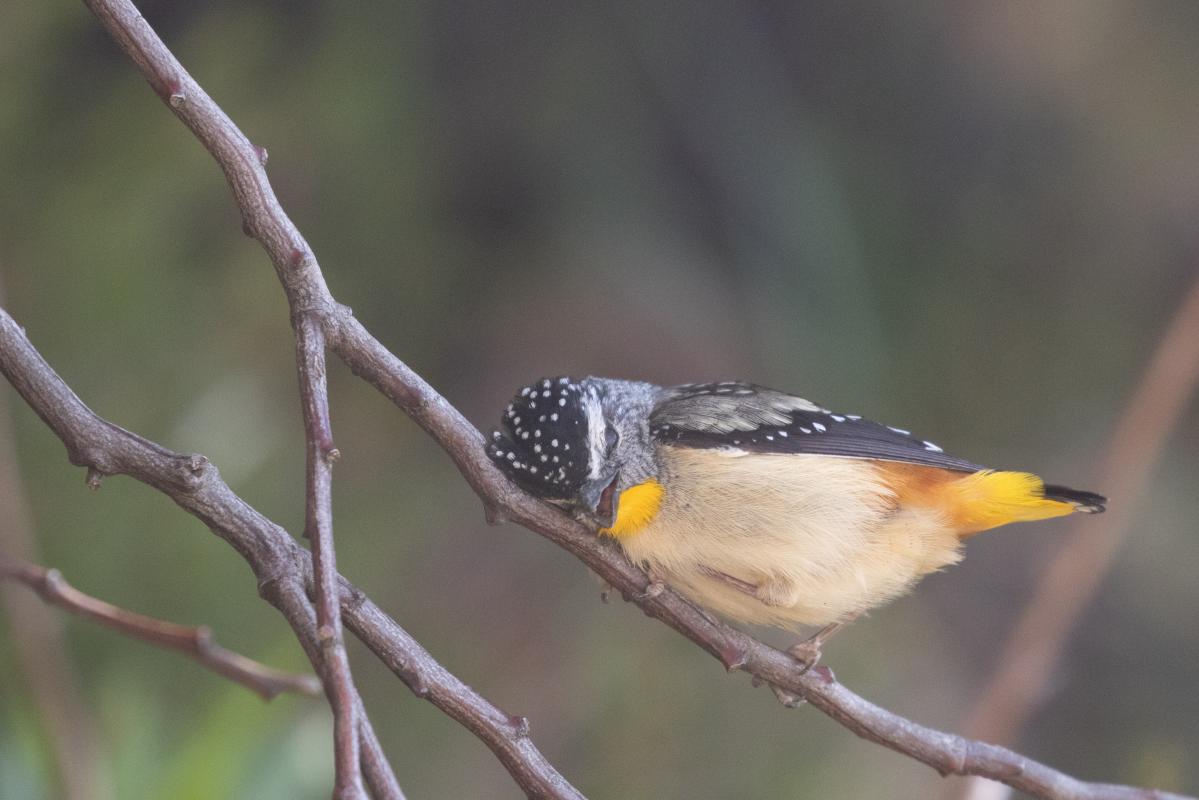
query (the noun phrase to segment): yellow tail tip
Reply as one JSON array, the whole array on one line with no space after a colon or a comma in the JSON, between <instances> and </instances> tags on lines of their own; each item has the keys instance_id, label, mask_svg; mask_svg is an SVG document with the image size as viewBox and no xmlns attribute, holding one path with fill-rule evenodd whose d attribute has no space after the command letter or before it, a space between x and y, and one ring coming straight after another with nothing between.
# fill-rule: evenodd
<instances>
[{"instance_id":1,"label":"yellow tail tip","mask_svg":"<svg viewBox=\"0 0 1199 800\"><path fill-rule=\"evenodd\" d=\"M963 532L972 533L1015 522L1032 521L1067 515L1075 511L1090 513L1103 512L1106 499L1098 495L1058 486L1046 486L1041 478L1030 473L984 470L964 477L952 484L957 499L954 520Z\"/></svg>"}]
</instances>

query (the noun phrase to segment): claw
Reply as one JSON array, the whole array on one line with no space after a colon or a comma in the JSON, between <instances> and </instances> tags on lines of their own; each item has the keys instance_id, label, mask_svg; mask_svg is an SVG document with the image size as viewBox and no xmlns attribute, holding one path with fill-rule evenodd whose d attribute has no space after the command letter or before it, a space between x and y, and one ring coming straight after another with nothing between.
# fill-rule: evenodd
<instances>
[{"instance_id":1,"label":"claw","mask_svg":"<svg viewBox=\"0 0 1199 800\"><path fill-rule=\"evenodd\" d=\"M799 642L787 649L788 653L803 665L801 674L807 673L820 662L823 644L837 632L857 618L861 614L855 613L843 619L825 626L809 638Z\"/></svg>"},{"instance_id":2,"label":"claw","mask_svg":"<svg viewBox=\"0 0 1199 800\"><path fill-rule=\"evenodd\" d=\"M653 579L647 586L644 592L639 595L635 596L635 600L642 601L654 599L662 594L666 588L665 584L659 580Z\"/></svg>"},{"instance_id":3,"label":"claw","mask_svg":"<svg viewBox=\"0 0 1199 800\"><path fill-rule=\"evenodd\" d=\"M817 640L817 636L812 638L802 641L788 648L786 652L802 664L800 674L805 674L818 664L822 655L821 642Z\"/></svg>"},{"instance_id":4,"label":"claw","mask_svg":"<svg viewBox=\"0 0 1199 800\"><path fill-rule=\"evenodd\" d=\"M798 708L807 702L804 698L786 691L773 684L769 685L776 698L784 707L791 708Z\"/></svg>"}]
</instances>

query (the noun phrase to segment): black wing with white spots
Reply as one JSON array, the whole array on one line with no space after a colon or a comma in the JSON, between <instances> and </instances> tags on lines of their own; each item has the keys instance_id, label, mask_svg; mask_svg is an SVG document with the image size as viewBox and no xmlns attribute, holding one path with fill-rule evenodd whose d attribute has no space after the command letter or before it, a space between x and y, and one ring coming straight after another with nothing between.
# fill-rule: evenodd
<instances>
[{"instance_id":1,"label":"black wing with white spots","mask_svg":"<svg viewBox=\"0 0 1199 800\"><path fill-rule=\"evenodd\" d=\"M946 454L935 443L913 436L907 431L866 420L857 415L837 414L799 397L745 382L730 382L685 385L669 388L650 416L651 433L657 441L670 445L699 448L733 448L750 452L790 454L813 454L897 461L971 472L984 467Z\"/></svg>"}]
</instances>

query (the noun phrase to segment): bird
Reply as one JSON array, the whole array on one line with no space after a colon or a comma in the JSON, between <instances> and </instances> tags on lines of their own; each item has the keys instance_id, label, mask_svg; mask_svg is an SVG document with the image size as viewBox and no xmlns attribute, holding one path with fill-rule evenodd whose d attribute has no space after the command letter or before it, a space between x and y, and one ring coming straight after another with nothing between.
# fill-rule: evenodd
<instances>
[{"instance_id":1,"label":"bird","mask_svg":"<svg viewBox=\"0 0 1199 800\"><path fill-rule=\"evenodd\" d=\"M669 386L607 378L542 378L521 388L502 413L500 425L486 442L487 455L510 479L535 497L565 510L600 535L615 540L629 560L648 571L653 588L668 585L700 607L738 623L772 626L796 632L813 627L820 629L788 650L808 668L816 663L828 638L858 617L909 592L922 577L961 561L964 542L977 533L1008 524L1105 510L1106 497L1049 483L1029 472L990 469L946 453L940 446L907 430L832 411L795 395L739 380Z\"/></svg>"}]
</instances>

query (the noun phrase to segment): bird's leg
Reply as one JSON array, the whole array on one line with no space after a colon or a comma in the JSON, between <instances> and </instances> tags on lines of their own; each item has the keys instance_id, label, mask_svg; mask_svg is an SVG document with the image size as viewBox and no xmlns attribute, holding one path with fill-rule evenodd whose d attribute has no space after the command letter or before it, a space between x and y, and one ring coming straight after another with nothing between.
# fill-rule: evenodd
<instances>
[{"instance_id":1,"label":"bird's leg","mask_svg":"<svg viewBox=\"0 0 1199 800\"><path fill-rule=\"evenodd\" d=\"M821 657L823 645L837 632L858 618L862 612L856 612L843 619L825 626L810 637L801 641L787 649L787 652L803 664L803 672L807 672L818 663Z\"/></svg>"},{"instance_id":2,"label":"bird's leg","mask_svg":"<svg viewBox=\"0 0 1199 800\"><path fill-rule=\"evenodd\" d=\"M745 581L709 567L701 567L702 572L709 577L714 579L734 589L752 597L757 597L758 585Z\"/></svg>"},{"instance_id":3,"label":"bird's leg","mask_svg":"<svg viewBox=\"0 0 1199 800\"><path fill-rule=\"evenodd\" d=\"M734 589L758 600L768 606L785 608L794 605L798 597L799 589L794 582L776 579L766 579L758 583L752 583L711 568L702 567L704 574Z\"/></svg>"}]
</instances>

